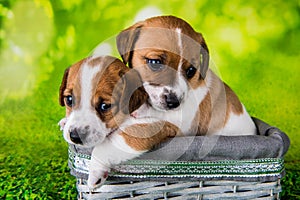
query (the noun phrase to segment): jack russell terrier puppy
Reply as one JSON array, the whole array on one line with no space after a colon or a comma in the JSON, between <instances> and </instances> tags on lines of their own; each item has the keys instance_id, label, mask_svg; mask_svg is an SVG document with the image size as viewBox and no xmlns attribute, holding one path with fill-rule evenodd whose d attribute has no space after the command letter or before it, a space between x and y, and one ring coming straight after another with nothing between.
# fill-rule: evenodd
<instances>
[{"instance_id":1,"label":"jack russell terrier puppy","mask_svg":"<svg viewBox=\"0 0 300 200\"><path fill-rule=\"evenodd\" d=\"M144 87L149 96L149 104L145 104L138 110L132 113L132 117L139 118L156 117L170 122L180 128L184 135L196 134L201 135L252 135L256 134L256 128L254 123L235 93L224 83L220 79L209 67L209 55L208 48L201 33L196 32L188 23L181 19L173 16L160 16L147 19L137 23L121 32L117 37L117 46L124 63L137 70L141 75ZM154 109L149 109L150 104Z\"/></svg>"},{"instance_id":2,"label":"jack russell terrier puppy","mask_svg":"<svg viewBox=\"0 0 300 200\"><path fill-rule=\"evenodd\" d=\"M93 147L89 169L88 186L92 189L102 184L106 179L111 167L120 163L136 157L151 149L153 146L170 137L174 137L178 132L178 128L167 122L155 119L139 119L131 117L130 113L137 109L147 101L148 96L143 88L140 76L134 69L130 69L121 61L113 57L107 56L100 56L98 57L88 57L76 63L66 70L60 88L60 104L66 107L66 117L61 120L60 124L65 140L71 144L83 147Z\"/></svg>"}]
</instances>

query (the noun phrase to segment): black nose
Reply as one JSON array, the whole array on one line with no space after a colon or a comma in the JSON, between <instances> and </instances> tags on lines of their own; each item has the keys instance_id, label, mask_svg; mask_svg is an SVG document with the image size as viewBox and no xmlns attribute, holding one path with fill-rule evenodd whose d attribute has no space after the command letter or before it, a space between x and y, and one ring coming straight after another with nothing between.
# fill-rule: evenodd
<instances>
[{"instance_id":1,"label":"black nose","mask_svg":"<svg viewBox=\"0 0 300 200\"><path fill-rule=\"evenodd\" d=\"M170 93L166 95L165 96L165 101L168 108L171 109L177 108L180 104L180 102L177 97L174 93Z\"/></svg>"},{"instance_id":2,"label":"black nose","mask_svg":"<svg viewBox=\"0 0 300 200\"><path fill-rule=\"evenodd\" d=\"M71 141L75 143L76 144L83 144L81 139L76 128L75 128L71 130L70 133L70 137Z\"/></svg>"}]
</instances>

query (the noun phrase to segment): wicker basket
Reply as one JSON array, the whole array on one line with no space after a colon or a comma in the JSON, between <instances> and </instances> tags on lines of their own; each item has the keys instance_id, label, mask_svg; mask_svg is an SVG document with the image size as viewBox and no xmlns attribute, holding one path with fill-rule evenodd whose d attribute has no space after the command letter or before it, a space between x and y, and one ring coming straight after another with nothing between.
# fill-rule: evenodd
<instances>
[{"instance_id":1,"label":"wicker basket","mask_svg":"<svg viewBox=\"0 0 300 200\"><path fill-rule=\"evenodd\" d=\"M260 149L255 148L253 155L258 158L253 158L246 153L243 159L233 159L230 156L220 160L211 160L211 158L220 157L220 154L216 155L222 149L212 150L213 153L201 159L201 161L195 161L185 160L184 156L175 161L162 160L159 158L149 160L147 156L143 158L130 161L117 166L112 171L108 179L103 186L91 192L87 186L88 168L91 149L84 149L70 146L69 151L69 165L71 172L77 179L78 199L279 199L279 195L281 191L280 181L284 174L284 161L282 157L286 152L289 145L288 137L283 133L277 129L269 126L269 128L259 129L264 131L265 137L261 142L268 145L269 141L278 147L275 153L269 153L267 148L263 147ZM268 158L264 158L263 155L273 155ZM258 135L256 143L261 140ZM222 138L218 139L223 142ZM230 140L237 138L230 138Z\"/></svg>"}]
</instances>

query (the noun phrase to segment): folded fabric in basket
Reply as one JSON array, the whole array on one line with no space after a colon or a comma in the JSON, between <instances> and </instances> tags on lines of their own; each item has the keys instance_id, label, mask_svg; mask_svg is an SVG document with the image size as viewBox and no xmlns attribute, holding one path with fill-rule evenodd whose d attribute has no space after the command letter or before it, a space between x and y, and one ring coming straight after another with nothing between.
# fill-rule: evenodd
<instances>
[{"instance_id":1,"label":"folded fabric in basket","mask_svg":"<svg viewBox=\"0 0 300 200\"><path fill-rule=\"evenodd\" d=\"M228 177L235 177L239 171L245 175L240 175L234 180L239 180L240 177L249 176L249 180L275 180L283 171L283 159L281 159L288 150L290 142L288 136L280 130L265 123L258 119L253 118L258 130L258 135L242 136L200 136L178 137L173 138L166 142L159 144L149 152L134 160L116 167L117 174L111 175L117 177L131 177L139 176L146 173L145 169L149 167L149 174L153 173L153 167L156 168L162 164L163 168L159 168L156 172L162 173L162 169L170 165L173 171L173 164L176 170L183 168L185 172L187 167L193 169L191 173L195 178L200 177L210 177L201 170L202 168L209 171L212 177L218 177L221 179ZM69 149L69 166L71 170L71 174L79 178L87 179L88 169L88 165L92 148L79 148L71 145ZM263 173L265 176L248 175L255 172ZM198 161L193 164L189 163L179 163L182 161ZM260 168L269 168L268 172ZM271 165L275 169L269 169ZM178 164L183 166L178 168ZM211 168L210 172L207 167ZM217 161L212 163L209 161ZM227 165L227 168L222 167ZM217 170L216 166L219 166ZM140 172L137 170L143 170Z\"/></svg>"},{"instance_id":2,"label":"folded fabric in basket","mask_svg":"<svg viewBox=\"0 0 300 200\"><path fill-rule=\"evenodd\" d=\"M158 145L151 151L143 155L138 159L157 160L166 160L171 161L175 160L186 161L202 161L225 160L257 159L260 158L282 158L288 149L290 144L288 136L277 128L271 126L258 119L253 118L258 130L258 135L240 136L199 136L177 137Z\"/></svg>"}]
</instances>

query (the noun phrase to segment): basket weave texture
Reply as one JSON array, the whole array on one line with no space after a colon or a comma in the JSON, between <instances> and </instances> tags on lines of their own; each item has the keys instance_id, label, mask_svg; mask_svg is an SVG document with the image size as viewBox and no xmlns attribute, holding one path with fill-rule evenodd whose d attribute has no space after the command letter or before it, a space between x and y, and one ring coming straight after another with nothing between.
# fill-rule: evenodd
<instances>
[{"instance_id":1,"label":"basket weave texture","mask_svg":"<svg viewBox=\"0 0 300 200\"><path fill-rule=\"evenodd\" d=\"M188 181L166 182L156 182L152 181L144 182L122 182L118 181L116 182L110 181L97 192L93 193L87 191L86 186L82 179L78 179L77 187L79 192L78 199L151 199L279 199L279 194L281 190L280 182L270 182L266 183L256 182L228 181Z\"/></svg>"}]
</instances>

